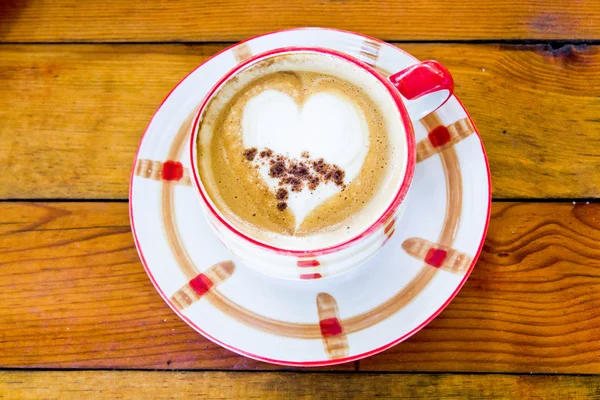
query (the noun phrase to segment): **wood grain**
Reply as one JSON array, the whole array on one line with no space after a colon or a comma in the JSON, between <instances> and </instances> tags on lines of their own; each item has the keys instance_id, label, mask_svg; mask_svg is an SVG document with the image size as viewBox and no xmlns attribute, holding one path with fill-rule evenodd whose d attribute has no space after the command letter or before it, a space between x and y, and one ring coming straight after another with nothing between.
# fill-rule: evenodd
<instances>
[{"instance_id":1,"label":"wood grain","mask_svg":"<svg viewBox=\"0 0 600 400\"><path fill-rule=\"evenodd\" d=\"M63 204L5 203L0 205L0 306L0 366L72 367L77 368L174 368L279 369L277 367L240 357L210 342L182 322L167 306L154 289L139 260L129 228L127 203L73 203ZM354 369L354 364L348 364L340 369Z\"/></svg>"},{"instance_id":2,"label":"wood grain","mask_svg":"<svg viewBox=\"0 0 600 400\"><path fill-rule=\"evenodd\" d=\"M353 399L376 398L410 399L421 398L446 400L451 399L580 399L591 400L600 398L600 381L594 376L545 376L414 374L280 373L182 372L108 371L46 371L42 372L24 371L0 371L0 392L8 394L8 399L77 399L90 395L98 399L137 398L168 399L197 398L224 399Z\"/></svg>"},{"instance_id":3,"label":"wood grain","mask_svg":"<svg viewBox=\"0 0 600 400\"><path fill-rule=\"evenodd\" d=\"M7 172L0 183L0 199L56 198L127 199L129 173L140 137L156 108L174 85L197 65L223 47L219 45L61 45L27 46L0 45L0 154ZM483 137L491 165L494 198L574 198L600 196L600 82L600 46L565 46L554 50L543 46L403 44L403 48L422 59L433 58L447 65L455 77L458 94L472 115Z\"/></svg>"},{"instance_id":4,"label":"wood grain","mask_svg":"<svg viewBox=\"0 0 600 400\"><path fill-rule=\"evenodd\" d=\"M121 203L7 203L0 205L0 367L208 369L269 369L274 367L238 356L208 342L177 318L154 290L138 259L128 227L127 204ZM480 261L464 288L445 311L424 329L407 341L382 354L360 361L360 370L385 371L441 371L547 373L600 373L600 251L597 244L600 240L600 204L495 203L488 237ZM338 368L354 369L357 364L348 364Z\"/></svg>"},{"instance_id":5,"label":"wood grain","mask_svg":"<svg viewBox=\"0 0 600 400\"><path fill-rule=\"evenodd\" d=\"M478 263L464 288L447 309L426 329L411 340L380 355L361 361L361 370L397 370L408 371L414 363L429 371L486 371L599 373L600 369L600 252L600 204L534 204L494 203L487 239Z\"/></svg>"},{"instance_id":6,"label":"wood grain","mask_svg":"<svg viewBox=\"0 0 600 400\"><path fill-rule=\"evenodd\" d=\"M74 0L11 0L0 3L0 40L18 42L116 41L120 42L141 41L235 41L266 32L290 27L321 26L358 31L389 40L453 40L478 39L600 39L600 6L594 0L580 0L574 5L567 1L511 0L493 0L485 2L466 0L459 3L441 0L418 1L409 3L390 0L346 1L294 0L282 2L254 0L251 7L244 0L166 2L134 0L124 2L117 0L106 0L102 2L81 2Z\"/></svg>"}]
</instances>

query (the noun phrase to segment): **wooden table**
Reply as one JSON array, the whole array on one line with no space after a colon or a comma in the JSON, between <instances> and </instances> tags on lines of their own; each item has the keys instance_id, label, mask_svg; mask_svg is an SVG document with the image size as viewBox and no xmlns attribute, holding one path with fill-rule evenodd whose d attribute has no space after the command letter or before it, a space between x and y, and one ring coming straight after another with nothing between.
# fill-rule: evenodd
<instances>
[{"instance_id":1,"label":"wooden table","mask_svg":"<svg viewBox=\"0 0 600 400\"><path fill-rule=\"evenodd\" d=\"M0 184L0 397L19 398L147 397L270 398L377 398L600 398L600 335L600 142L600 4L596 1L475 0L398 2L394 1L240 0L159 2L138 0L90 2L70 0L0 0L0 159L4 168ZM155 291L138 258L129 227L127 204L129 170L142 132L161 100L186 73L228 44L266 31L297 26L327 26L357 31L395 43L421 59L434 58L447 65L456 79L457 91L480 130L490 159L494 199L490 229L480 260L465 287L445 311L417 335L378 356L336 367L307 371L273 366L243 358L209 342L176 317Z\"/></svg>"}]
</instances>

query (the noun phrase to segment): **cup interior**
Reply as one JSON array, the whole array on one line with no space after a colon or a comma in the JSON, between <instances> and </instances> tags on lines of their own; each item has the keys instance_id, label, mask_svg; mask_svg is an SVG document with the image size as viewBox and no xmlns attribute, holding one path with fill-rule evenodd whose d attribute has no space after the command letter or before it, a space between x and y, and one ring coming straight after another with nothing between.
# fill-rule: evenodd
<instances>
[{"instance_id":1,"label":"cup interior","mask_svg":"<svg viewBox=\"0 0 600 400\"><path fill-rule=\"evenodd\" d=\"M415 150L413 128L400 95L390 82L371 67L350 56L329 50L314 48L283 48L258 55L240 64L226 74L211 90L200 107L195 117L190 138L190 152L193 175L192 181L209 213L225 226L229 230L241 238L266 249L285 254L313 254L328 253L345 247L378 229L395 211L405 197L413 175L415 160ZM210 124L217 120L218 115L239 90L254 80L271 73L289 70L315 72L335 76L362 88L378 106L385 117L385 122L393 154L392 159L395 164L381 186L380 192L373 201L366 205L357 218L352 217L355 225L342 231L330 231L302 238L274 237L267 232L256 232L245 229L223 213L208 194L199 173L200 168L211 168L207 163L198 160L197 141L210 141L212 137Z\"/></svg>"}]
</instances>

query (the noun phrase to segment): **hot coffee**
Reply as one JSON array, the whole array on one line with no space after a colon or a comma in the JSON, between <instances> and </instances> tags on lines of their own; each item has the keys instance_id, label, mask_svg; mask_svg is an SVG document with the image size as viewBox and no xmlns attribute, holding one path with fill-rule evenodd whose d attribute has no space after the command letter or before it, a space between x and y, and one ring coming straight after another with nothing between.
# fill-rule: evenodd
<instances>
[{"instance_id":1,"label":"hot coffee","mask_svg":"<svg viewBox=\"0 0 600 400\"><path fill-rule=\"evenodd\" d=\"M197 154L201 181L214 206L237 229L250 236L274 246L293 249L321 248L339 243L364 231L377 219L391 202L402 178L405 153L404 135L400 116L385 87L364 70L329 55L294 53L267 58L243 69L221 86L206 108L199 127Z\"/></svg>"}]
</instances>

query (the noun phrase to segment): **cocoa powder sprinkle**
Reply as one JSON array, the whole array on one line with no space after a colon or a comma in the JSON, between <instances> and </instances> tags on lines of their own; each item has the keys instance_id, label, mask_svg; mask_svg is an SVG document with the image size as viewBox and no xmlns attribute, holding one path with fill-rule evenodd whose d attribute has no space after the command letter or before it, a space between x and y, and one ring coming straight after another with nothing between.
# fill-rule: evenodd
<instances>
[{"instance_id":1,"label":"cocoa powder sprinkle","mask_svg":"<svg viewBox=\"0 0 600 400\"><path fill-rule=\"evenodd\" d=\"M276 161L278 162L274 162L270 168L269 172L269 176L273 178L278 178L283 176L286 172L286 168L285 163L281 161Z\"/></svg>"},{"instance_id":2,"label":"cocoa powder sprinkle","mask_svg":"<svg viewBox=\"0 0 600 400\"><path fill-rule=\"evenodd\" d=\"M278 190L276 194L276 198L279 200L287 200L289 196L289 194L287 190L283 188L278 189Z\"/></svg>"},{"instance_id":3,"label":"cocoa powder sprinkle","mask_svg":"<svg viewBox=\"0 0 600 400\"><path fill-rule=\"evenodd\" d=\"M338 167L336 166L334 166L335 169L332 176L334 183L336 183L336 185L342 185L345 174L345 172Z\"/></svg>"},{"instance_id":4,"label":"cocoa powder sprinkle","mask_svg":"<svg viewBox=\"0 0 600 400\"><path fill-rule=\"evenodd\" d=\"M252 148L246 149L243 154L247 161L253 161L256 155L258 150L254 147Z\"/></svg>"},{"instance_id":5,"label":"cocoa powder sprinkle","mask_svg":"<svg viewBox=\"0 0 600 400\"><path fill-rule=\"evenodd\" d=\"M313 162L313 168L317 173L322 174L325 172L326 166L326 165L323 159L321 158Z\"/></svg>"},{"instance_id":6,"label":"cocoa powder sprinkle","mask_svg":"<svg viewBox=\"0 0 600 400\"><path fill-rule=\"evenodd\" d=\"M345 171L335 164L329 164L322 158L315 160L310 160L310 154L306 151L301 153L302 160L289 158L280 154L275 154L272 149L265 148L259 152L255 147L244 150L244 157L249 161L253 161L258 153L262 160L257 161L256 167L260 164L264 166L268 159L269 165L269 176L277 180L280 187L275 194L278 210L283 211L288 207L286 201L289 197L289 191L295 192L299 192L303 190L305 186L312 192L322 183L326 183L331 182L345 190L344 180L345 176Z\"/></svg>"},{"instance_id":7,"label":"cocoa powder sprinkle","mask_svg":"<svg viewBox=\"0 0 600 400\"><path fill-rule=\"evenodd\" d=\"M273 152L271 149L265 149L260 152L260 157L263 158L267 158L272 156Z\"/></svg>"},{"instance_id":8,"label":"cocoa powder sprinkle","mask_svg":"<svg viewBox=\"0 0 600 400\"><path fill-rule=\"evenodd\" d=\"M320 182L320 180L319 178L315 176L312 176L309 178L308 185L309 190L313 191L316 189Z\"/></svg>"},{"instance_id":9,"label":"cocoa powder sprinkle","mask_svg":"<svg viewBox=\"0 0 600 400\"><path fill-rule=\"evenodd\" d=\"M308 177L309 175L309 170L307 166L305 164L301 163L293 163L289 169L289 173L293 175L301 178Z\"/></svg>"}]
</instances>

